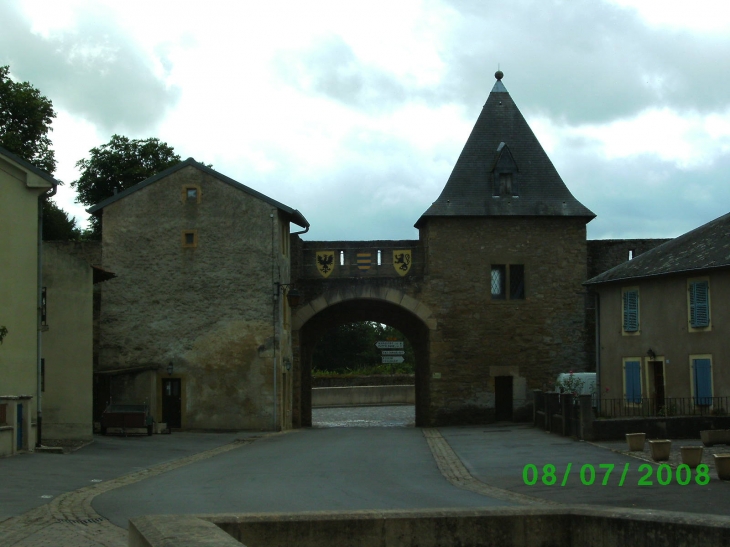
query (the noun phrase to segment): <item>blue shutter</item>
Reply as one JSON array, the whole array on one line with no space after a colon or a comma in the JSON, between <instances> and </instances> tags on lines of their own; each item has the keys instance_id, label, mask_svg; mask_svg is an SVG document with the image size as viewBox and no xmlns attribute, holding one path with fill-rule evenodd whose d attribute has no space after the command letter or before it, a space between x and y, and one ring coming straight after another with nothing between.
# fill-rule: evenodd
<instances>
[{"instance_id":1,"label":"blue shutter","mask_svg":"<svg viewBox=\"0 0 730 547\"><path fill-rule=\"evenodd\" d=\"M639 329L639 295L638 290L631 290L629 291L625 291L623 295L624 312L623 325L623 330L626 332L637 332Z\"/></svg>"},{"instance_id":2,"label":"blue shutter","mask_svg":"<svg viewBox=\"0 0 730 547\"><path fill-rule=\"evenodd\" d=\"M707 280L703 281L690 283L690 323L692 328L701 328L709 326L709 289Z\"/></svg>"},{"instance_id":3,"label":"blue shutter","mask_svg":"<svg viewBox=\"0 0 730 547\"><path fill-rule=\"evenodd\" d=\"M711 359L693 359L693 369L695 393L695 404L708 406L712 404Z\"/></svg>"},{"instance_id":4,"label":"blue shutter","mask_svg":"<svg viewBox=\"0 0 730 547\"><path fill-rule=\"evenodd\" d=\"M626 401L630 403L641 404L641 389L640 366L640 361L626 361L624 365Z\"/></svg>"}]
</instances>

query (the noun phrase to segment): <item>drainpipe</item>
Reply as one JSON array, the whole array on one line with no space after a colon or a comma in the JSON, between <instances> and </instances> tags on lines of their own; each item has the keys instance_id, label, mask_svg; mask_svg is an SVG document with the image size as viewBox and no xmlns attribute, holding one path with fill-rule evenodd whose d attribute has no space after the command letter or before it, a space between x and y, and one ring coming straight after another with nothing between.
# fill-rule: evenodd
<instances>
[{"instance_id":1,"label":"drainpipe","mask_svg":"<svg viewBox=\"0 0 730 547\"><path fill-rule=\"evenodd\" d=\"M600 333L600 302L599 293L595 292L594 296L595 300L595 342L596 346L595 350L596 370L596 380L597 400L598 410L600 413L601 407L601 394L600 355L601 348Z\"/></svg>"},{"instance_id":2,"label":"drainpipe","mask_svg":"<svg viewBox=\"0 0 730 547\"><path fill-rule=\"evenodd\" d=\"M43 222L43 203L44 199L49 198L55 195L57 191L57 184L52 181L52 188L41 194L38 199L37 258L37 368L37 390L36 447L41 447L42 431L42 323L41 319L42 307L42 289L43 283L42 274L43 270L42 266Z\"/></svg>"},{"instance_id":3,"label":"drainpipe","mask_svg":"<svg viewBox=\"0 0 730 547\"><path fill-rule=\"evenodd\" d=\"M279 285L276 281L275 270L275 210L270 214L271 222L271 273L272 285L276 292L273 297L272 316L273 338L273 414L272 427L273 431L277 431L277 353L276 349L277 343L277 314Z\"/></svg>"}]
</instances>

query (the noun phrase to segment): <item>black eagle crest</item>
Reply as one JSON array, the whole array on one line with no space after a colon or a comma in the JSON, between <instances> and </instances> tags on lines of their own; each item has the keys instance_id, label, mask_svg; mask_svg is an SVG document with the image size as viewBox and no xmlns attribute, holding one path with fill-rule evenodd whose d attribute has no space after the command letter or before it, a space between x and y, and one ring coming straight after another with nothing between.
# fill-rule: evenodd
<instances>
[{"instance_id":1,"label":"black eagle crest","mask_svg":"<svg viewBox=\"0 0 730 547\"><path fill-rule=\"evenodd\" d=\"M317 262L319 265L322 272L326 274L331 270L334 258L334 254L328 254L330 255L317 256Z\"/></svg>"}]
</instances>

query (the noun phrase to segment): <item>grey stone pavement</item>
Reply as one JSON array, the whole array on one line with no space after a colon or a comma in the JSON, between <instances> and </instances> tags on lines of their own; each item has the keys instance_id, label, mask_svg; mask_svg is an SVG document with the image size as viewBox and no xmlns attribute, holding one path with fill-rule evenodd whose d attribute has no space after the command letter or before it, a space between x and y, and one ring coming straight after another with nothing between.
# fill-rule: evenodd
<instances>
[{"instance_id":1,"label":"grey stone pavement","mask_svg":"<svg viewBox=\"0 0 730 547\"><path fill-rule=\"evenodd\" d=\"M125 546L127 519L145 514L464 507L534 504L594 504L715 514L730 517L730 482L719 481L711 467L707 485L696 484L694 471L687 485L677 484L675 460L669 485L657 484L657 465L649 461L647 452L627 456L624 442L592 444L551 435L522 424L505 423L482 427L413 428L413 406L351 409L317 409L314 414L315 428L277 434L245 433L230 434L188 433L135 437L96 437L94 443L71 454L26 454L0 460L0 547L19 546ZM556 467L555 485L547 485L541 480L547 463ZM530 464L540 473L535 485L525 484L524 468ZM649 473L653 486L639 486L640 477ZM591 465L597 473L592 485L583 485L580 474L583 467L584 482L591 482ZM695 443L699 441L676 441L672 448ZM615 466L607 479L602 466ZM717 446L714 452L730 451L730 447ZM528 467L527 481L532 481L532 467Z\"/></svg>"}]
</instances>

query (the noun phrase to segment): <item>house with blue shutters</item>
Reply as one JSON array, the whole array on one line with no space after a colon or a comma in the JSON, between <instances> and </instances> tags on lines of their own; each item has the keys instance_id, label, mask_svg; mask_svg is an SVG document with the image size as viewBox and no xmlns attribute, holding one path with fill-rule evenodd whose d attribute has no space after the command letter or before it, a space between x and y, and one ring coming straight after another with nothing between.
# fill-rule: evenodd
<instances>
[{"instance_id":1,"label":"house with blue shutters","mask_svg":"<svg viewBox=\"0 0 730 547\"><path fill-rule=\"evenodd\" d=\"M661 415L690 410L718 414L727 413L730 399L730 262L730 213L675 238L584 282L596 298L598 391L605 403L602 409L625 410L642 405Z\"/></svg>"}]
</instances>

